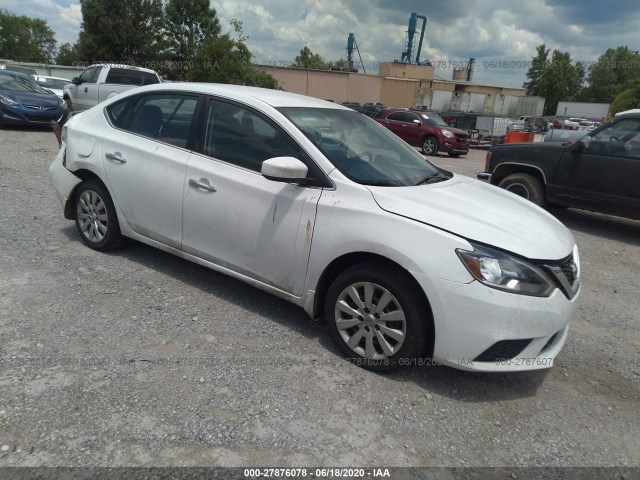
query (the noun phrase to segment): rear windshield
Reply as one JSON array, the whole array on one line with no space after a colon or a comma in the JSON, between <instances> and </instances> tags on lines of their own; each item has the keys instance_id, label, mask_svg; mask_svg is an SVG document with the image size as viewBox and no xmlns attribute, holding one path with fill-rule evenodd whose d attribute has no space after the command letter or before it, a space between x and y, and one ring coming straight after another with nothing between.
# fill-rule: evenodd
<instances>
[{"instance_id":1,"label":"rear windshield","mask_svg":"<svg viewBox=\"0 0 640 480\"><path fill-rule=\"evenodd\" d=\"M107 76L105 83L110 84L117 84L141 86L159 83L158 77L153 73L136 70L117 68L111 68Z\"/></svg>"}]
</instances>

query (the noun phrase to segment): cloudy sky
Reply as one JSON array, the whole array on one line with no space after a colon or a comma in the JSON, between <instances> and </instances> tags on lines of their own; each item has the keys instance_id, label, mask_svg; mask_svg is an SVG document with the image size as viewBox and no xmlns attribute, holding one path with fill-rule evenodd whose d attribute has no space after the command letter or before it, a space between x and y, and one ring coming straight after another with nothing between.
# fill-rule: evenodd
<instances>
[{"instance_id":1,"label":"cloudy sky","mask_svg":"<svg viewBox=\"0 0 640 480\"><path fill-rule=\"evenodd\" d=\"M345 59L348 33L355 33L367 74L377 72L377 62L399 60L404 49L408 23L411 11L426 16L428 20L421 59L430 59L438 68L436 74L442 78L451 79L451 64L477 58L473 81L519 87L525 79L526 70L537 45L544 43L551 48L569 52L574 60L593 61L608 48L626 45L635 50L640 49L640 3L636 0L526 0L522 1L470 0L211 0L224 29L231 30L229 21L234 18L241 20L255 61L282 64L292 61L304 45L328 60ZM59 42L75 42L82 18L79 0L1 0L0 5L12 13L45 19L56 33Z\"/></svg>"}]
</instances>

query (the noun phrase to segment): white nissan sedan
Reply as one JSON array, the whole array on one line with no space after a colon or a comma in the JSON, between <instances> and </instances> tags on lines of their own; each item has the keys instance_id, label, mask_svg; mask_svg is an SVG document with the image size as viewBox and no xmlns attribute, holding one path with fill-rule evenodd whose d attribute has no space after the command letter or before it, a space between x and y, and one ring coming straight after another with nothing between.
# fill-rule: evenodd
<instances>
[{"instance_id":1,"label":"white nissan sedan","mask_svg":"<svg viewBox=\"0 0 640 480\"><path fill-rule=\"evenodd\" d=\"M329 333L345 356L358 365L380 371L406 365L438 363L473 371L510 371L549 368L564 344L580 288L580 267L577 247L571 233L548 212L505 190L437 168L387 129L360 113L330 102L279 91L229 85L184 83L155 85L128 91L70 119L63 128L61 148L48 173L64 209L64 217L75 220L81 239L91 248L102 252L123 246L129 237L246 282L302 307L312 318L325 318Z\"/></svg>"}]
</instances>

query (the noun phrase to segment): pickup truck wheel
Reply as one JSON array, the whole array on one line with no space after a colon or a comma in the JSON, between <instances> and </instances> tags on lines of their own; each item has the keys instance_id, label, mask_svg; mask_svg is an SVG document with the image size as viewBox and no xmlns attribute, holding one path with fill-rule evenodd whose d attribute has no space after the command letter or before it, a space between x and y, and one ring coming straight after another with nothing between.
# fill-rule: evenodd
<instances>
[{"instance_id":1,"label":"pickup truck wheel","mask_svg":"<svg viewBox=\"0 0 640 480\"><path fill-rule=\"evenodd\" d=\"M544 191L540 181L531 175L523 173L517 173L505 177L498 185L498 186L524 198L529 200L539 206L543 205L545 201Z\"/></svg>"},{"instance_id":2,"label":"pickup truck wheel","mask_svg":"<svg viewBox=\"0 0 640 480\"><path fill-rule=\"evenodd\" d=\"M436 138L431 136L427 136L423 141L421 147L422 153L426 155L435 155L438 150L438 143Z\"/></svg>"},{"instance_id":3,"label":"pickup truck wheel","mask_svg":"<svg viewBox=\"0 0 640 480\"><path fill-rule=\"evenodd\" d=\"M71 113L73 110L73 106L71 101L69 97L64 97L65 102L66 101L68 109Z\"/></svg>"}]
</instances>

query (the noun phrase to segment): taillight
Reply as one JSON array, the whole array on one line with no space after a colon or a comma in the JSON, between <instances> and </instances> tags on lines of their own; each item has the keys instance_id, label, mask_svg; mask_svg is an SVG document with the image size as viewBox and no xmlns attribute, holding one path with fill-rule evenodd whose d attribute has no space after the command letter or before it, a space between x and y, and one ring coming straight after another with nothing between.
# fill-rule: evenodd
<instances>
[{"instance_id":1,"label":"taillight","mask_svg":"<svg viewBox=\"0 0 640 480\"><path fill-rule=\"evenodd\" d=\"M490 166L490 161L492 153L491 151L488 151L486 155L485 162L485 172L489 172Z\"/></svg>"}]
</instances>

